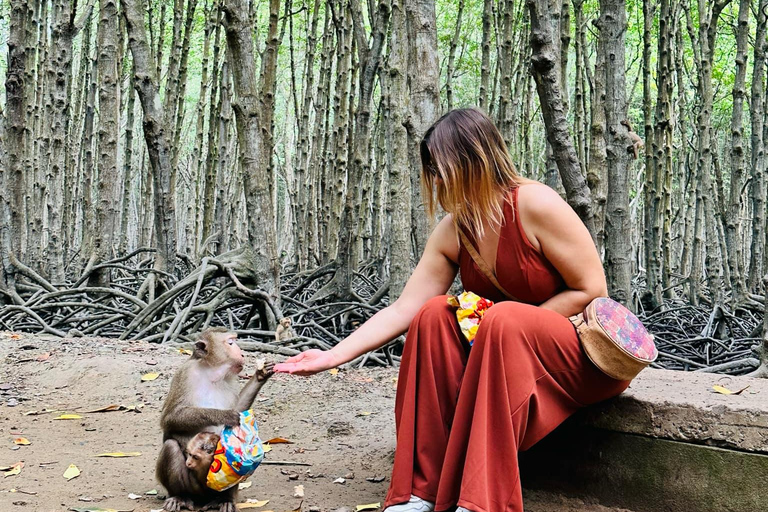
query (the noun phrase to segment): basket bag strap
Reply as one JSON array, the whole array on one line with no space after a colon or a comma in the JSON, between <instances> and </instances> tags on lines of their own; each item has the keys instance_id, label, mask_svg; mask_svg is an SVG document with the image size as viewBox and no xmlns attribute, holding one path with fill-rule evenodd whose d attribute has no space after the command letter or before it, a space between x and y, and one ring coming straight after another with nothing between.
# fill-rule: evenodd
<instances>
[{"instance_id":1,"label":"basket bag strap","mask_svg":"<svg viewBox=\"0 0 768 512\"><path fill-rule=\"evenodd\" d=\"M496 288L500 292L510 300L518 302L522 302L504 289L498 281L495 274L472 244L461 228L457 226L458 234L463 244L473 260L482 272L491 282Z\"/></svg>"}]
</instances>

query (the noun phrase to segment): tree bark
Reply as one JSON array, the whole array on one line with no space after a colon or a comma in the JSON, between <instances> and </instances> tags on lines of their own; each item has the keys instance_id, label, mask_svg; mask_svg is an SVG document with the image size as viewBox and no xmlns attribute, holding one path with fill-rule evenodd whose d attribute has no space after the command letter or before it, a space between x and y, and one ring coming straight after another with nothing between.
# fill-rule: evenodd
<instances>
[{"instance_id":1,"label":"tree bark","mask_svg":"<svg viewBox=\"0 0 768 512\"><path fill-rule=\"evenodd\" d=\"M746 292L746 283L744 276L742 259L741 226L741 194L743 177L745 173L745 154L743 142L743 105L746 94L745 86L746 80L748 34L749 30L749 16L751 0L740 0L737 27L736 41L737 45L736 62L736 75L732 92L733 106L731 121L731 143L730 162L731 166L730 185L730 192L725 223L725 231L727 250L727 261L731 277L731 282L727 284L732 288L734 297L738 300L742 298Z\"/></svg>"},{"instance_id":2,"label":"tree bark","mask_svg":"<svg viewBox=\"0 0 768 512\"><path fill-rule=\"evenodd\" d=\"M393 302L401 293L410 275L411 263L410 237L411 233L411 177L407 150L408 144L408 135L405 125L408 116L407 83L408 51L409 40L404 9L403 0L392 0L391 27L389 41L388 74L390 97L390 122L388 122L390 159L389 177L390 189L388 212L391 218L390 251L390 297Z\"/></svg>"},{"instance_id":3,"label":"tree bark","mask_svg":"<svg viewBox=\"0 0 768 512\"><path fill-rule=\"evenodd\" d=\"M605 68L605 96L606 136L608 175L608 189L606 209L605 242L605 252L606 274L609 296L631 308L631 258L632 254L629 212L629 149L633 148L625 123L627 114L625 67L626 3L622 0L600 0L599 33L599 50L604 54Z\"/></svg>"},{"instance_id":4,"label":"tree bark","mask_svg":"<svg viewBox=\"0 0 768 512\"><path fill-rule=\"evenodd\" d=\"M531 22L531 34L530 43L532 50L531 63L532 73L535 79L547 133L547 139L551 145L567 197L568 202L584 223L594 240L595 236L595 227L590 195L590 191L582 174L568 125L560 80L561 74L559 53L554 42L555 35L553 20L560 15L560 9L550 0L525 0L529 9Z\"/></svg>"},{"instance_id":5,"label":"tree bark","mask_svg":"<svg viewBox=\"0 0 768 512\"><path fill-rule=\"evenodd\" d=\"M175 269L176 249L175 202L172 185L171 157L166 119L160 103L157 75L150 57L150 50L145 30L143 14L146 10L144 0L123 0L123 14L125 18L130 50L133 58L133 69L136 90L139 96L143 112L143 129L149 157L153 184L155 237L158 250L156 265L169 273Z\"/></svg>"},{"instance_id":6,"label":"tree bark","mask_svg":"<svg viewBox=\"0 0 768 512\"><path fill-rule=\"evenodd\" d=\"M768 0L760 0L757 15L757 24L754 49L754 56L750 108L751 136L750 199L752 210L752 233L750 251L748 286L752 290L756 290L759 286L764 270L763 259L766 253L765 239L766 235L766 186L765 179L766 157L766 142L764 129L765 101L765 63L768 50Z\"/></svg>"},{"instance_id":7,"label":"tree bark","mask_svg":"<svg viewBox=\"0 0 768 512\"><path fill-rule=\"evenodd\" d=\"M277 28L279 0L270 0L270 15L266 46L261 68L261 91L256 82L257 71L254 55L252 32L248 4L245 0L224 0L222 6L229 60L237 64L232 67L235 95L233 103L238 140L238 154L245 195L249 243L254 253L256 283L270 294L277 294L279 273L275 228L275 220L271 189L272 176L270 161L272 150L272 119L274 107L274 93L275 71L278 45Z\"/></svg>"},{"instance_id":8,"label":"tree bark","mask_svg":"<svg viewBox=\"0 0 768 512\"><path fill-rule=\"evenodd\" d=\"M406 13L408 36L408 77L410 108L410 115L407 120L408 143L411 173L412 205L412 221L414 254L420 256L425 246L433 219L428 219L421 196L420 176L421 172L421 163L419 146L425 132L439 117L440 104L439 91L439 65L437 49L437 34L435 0L404 0Z\"/></svg>"},{"instance_id":9,"label":"tree bark","mask_svg":"<svg viewBox=\"0 0 768 512\"><path fill-rule=\"evenodd\" d=\"M120 231L120 187L122 183L117 166L117 148L120 108L118 80L118 28L117 5L115 0L99 0L99 22L97 32L98 58L97 56L99 114L98 133L98 199L96 204L95 251L96 260L102 262L114 256ZM96 271L93 275L92 283L106 284L106 274Z\"/></svg>"}]
</instances>

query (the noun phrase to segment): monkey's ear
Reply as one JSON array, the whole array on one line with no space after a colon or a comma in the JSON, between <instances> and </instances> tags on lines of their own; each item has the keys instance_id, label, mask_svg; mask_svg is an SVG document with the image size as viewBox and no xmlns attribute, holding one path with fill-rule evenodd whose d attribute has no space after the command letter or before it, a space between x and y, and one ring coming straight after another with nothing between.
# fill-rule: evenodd
<instances>
[{"instance_id":1,"label":"monkey's ear","mask_svg":"<svg viewBox=\"0 0 768 512\"><path fill-rule=\"evenodd\" d=\"M197 358L201 358L205 356L208 351L207 347L208 343L205 339L199 339L195 344L193 355L193 357Z\"/></svg>"}]
</instances>

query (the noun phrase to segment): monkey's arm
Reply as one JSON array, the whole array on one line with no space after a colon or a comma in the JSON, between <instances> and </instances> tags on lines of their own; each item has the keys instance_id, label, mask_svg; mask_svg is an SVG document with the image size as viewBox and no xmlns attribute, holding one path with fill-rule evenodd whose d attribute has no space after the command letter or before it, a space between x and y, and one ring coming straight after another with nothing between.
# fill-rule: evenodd
<instances>
[{"instance_id":1,"label":"monkey's arm","mask_svg":"<svg viewBox=\"0 0 768 512\"><path fill-rule=\"evenodd\" d=\"M176 408L163 416L161 423L164 432L197 433L205 427L219 425L235 426L239 424L239 409L222 409L206 408L187 406L182 406Z\"/></svg>"},{"instance_id":2,"label":"monkey's arm","mask_svg":"<svg viewBox=\"0 0 768 512\"><path fill-rule=\"evenodd\" d=\"M238 411L245 411L251 408L252 404L263 385L274 373L274 363L270 362L265 364L264 368L257 370L240 392L235 408Z\"/></svg>"}]
</instances>

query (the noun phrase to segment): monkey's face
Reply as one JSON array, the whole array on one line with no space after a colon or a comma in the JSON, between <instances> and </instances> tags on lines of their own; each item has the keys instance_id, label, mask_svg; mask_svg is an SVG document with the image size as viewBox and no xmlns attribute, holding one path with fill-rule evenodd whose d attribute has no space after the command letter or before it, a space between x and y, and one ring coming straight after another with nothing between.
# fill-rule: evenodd
<instances>
[{"instance_id":1,"label":"monkey's face","mask_svg":"<svg viewBox=\"0 0 768 512\"><path fill-rule=\"evenodd\" d=\"M198 434L189 441L186 448L186 459L185 461L186 467L199 475L204 476L208 471L213 460L214 453L219 439L218 435L211 433L204 432Z\"/></svg>"},{"instance_id":2,"label":"monkey's face","mask_svg":"<svg viewBox=\"0 0 768 512\"><path fill-rule=\"evenodd\" d=\"M237 375L242 371L244 363L244 358L241 350L236 342L237 334L228 332L219 332L215 333L209 333L201 337L195 344L195 351L192 357L203 360L205 364L211 367L220 367L227 366L233 374Z\"/></svg>"},{"instance_id":3,"label":"monkey's face","mask_svg":"<svg viewBox=\"0 0 768 512\"><path fill-rule=\"evenodd\" d=\"M223 344L229 359L232 363L232 369L233 373L238 374L243 370L244 362L244 357L242 352L236 342L237 335L228 333L224 337Z\"/></svg>"}]
</instances>

